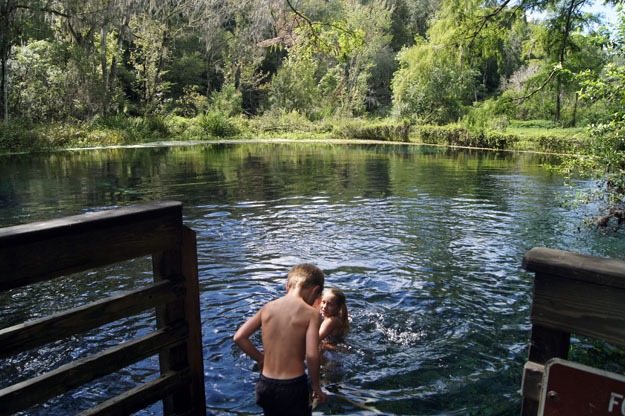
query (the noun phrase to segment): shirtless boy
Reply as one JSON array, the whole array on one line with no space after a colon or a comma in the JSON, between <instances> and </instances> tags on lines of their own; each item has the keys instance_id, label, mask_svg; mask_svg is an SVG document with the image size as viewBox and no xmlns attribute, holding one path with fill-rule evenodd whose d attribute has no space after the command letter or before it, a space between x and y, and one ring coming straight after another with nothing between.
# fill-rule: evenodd
<instances>
[{"instance_id":1,"label":"shirtless boy","mask_svg":"<svg viewBox=\"0 0 625 416\"><path fill-rule=\"evenodd\" d=\"M256 403L262 407L266 416L275 415L297 416L311 414L308 385L305 370L307 365L313 398L318 398L320 402L326 402L327 396L320 388L320 363L319 340L320 317L318 311L311 306L320 295L324 286L324 274L318 267L308 264L301 264L292 268L289 273L286 286L287 294L279 299L269 302L239 328L234 337L235 343L249 356L258 363L261 374L256 386ZM262 326L263 353L250 341L251 335Z\"/></svg>"}]
</instances>

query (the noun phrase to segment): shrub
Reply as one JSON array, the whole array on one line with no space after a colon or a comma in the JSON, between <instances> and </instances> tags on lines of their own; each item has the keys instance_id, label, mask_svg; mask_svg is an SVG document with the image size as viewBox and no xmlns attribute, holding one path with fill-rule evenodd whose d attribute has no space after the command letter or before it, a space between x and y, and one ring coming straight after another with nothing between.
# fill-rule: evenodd
<instances>
[{"instance_id":1,"label":"shrub","mask_svg":"<svg viewBox=\"0 0 625 416\"><path fill-rule=\"evenodd\" d=\"M228 83L223 85L220 91L213 92L209 100L209 108L208 113L220 113L226 117L232 117L241 114L242 110L242 95L233 84Z\"/></svg>"},{"instance_id":2,"label":"shrub","mask_svg":"<svg viewBox=\"0 0 625 416\"><path fill-rule=\"evenodd\" d=\"M0 123L0 152L12 152L27 151L37 147L40 140L40 135L36 129L29 123L24 123L16 121L12 121L7 123Z\"/></svg>"},{"instance_id":3,"label":"shrub","mask_svg":"<svg viewBox=\"0 0 625 416\"><path fill-rule=\"evenodd\" d=\"M424 126L419 126L415 127L416 134L423 142L428 144L445 145L496 149L502 150L514 148L515 143L519 140L518 136L511 134L493 131L478 130L470 132L464 128L459 126L435 126L428 125Z\"/></svg>"},{"instance_id":4,"label":"shrub","mask_svg":"<svg viewBox=\"0 0 625 416\"><path fill-rule=\"evenodd\" d=\"M345 123L337 127L333 133L334 137L345 139L376 140L403 142L409 141L410 125L401 123L382 122L374 123L357 121Z\"/></svg>"},{"instance_id":5,"label":"shrub","mask_svg":"<svg viewBox=\"0 0 625 416\"><path fill-rule=\"evenodd\" d=\"M230 137L236 135L238 131L228 118L221 113L212 111L200 116L199 125L204 132L210 136L223 138L224 137Z\"/></svg>"}]
</instances>

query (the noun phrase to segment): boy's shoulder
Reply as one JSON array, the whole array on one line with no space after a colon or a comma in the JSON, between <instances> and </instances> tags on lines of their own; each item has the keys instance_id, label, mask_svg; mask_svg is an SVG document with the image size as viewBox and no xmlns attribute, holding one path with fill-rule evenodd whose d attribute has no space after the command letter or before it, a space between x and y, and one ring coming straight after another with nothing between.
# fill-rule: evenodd
<instances>
[{"instance_id":1,"label":"boy's shoulder","mask_svg":"<svg viewBox=\"0 0 625 416\"><path fill-rule=\"evenodd\" d=\"M308 304L301 298L287 295L269 302L263 307L268 310L275 311L276 313L289 314L287 315L295 314L299 315L306 314L311 316L318 315L318 310Z\"/></svg>"}]
</instances>

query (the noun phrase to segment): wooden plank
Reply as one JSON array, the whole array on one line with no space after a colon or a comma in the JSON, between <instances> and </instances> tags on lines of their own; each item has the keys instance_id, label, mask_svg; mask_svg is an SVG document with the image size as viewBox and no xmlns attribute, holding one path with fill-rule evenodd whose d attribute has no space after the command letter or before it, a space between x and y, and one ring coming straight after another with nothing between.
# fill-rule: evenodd
<instances>
[{"instance_id":1,"label":"wooden plank","mask_svg":"<svg viewBox=\"0 0 625 416\"><path fill-rule=\"evenodd\" d=\"M186 326L182 327L161 329L147 335L116 346L86 358L78 360L35 378L10 386L0 391L0 408L5 413L9 414L19 411L80 386L102 376L112 373L133 363L140 361L157 353L163 349L167 349L184 343L188 334Z\"/></svg>"},{"instance_id":2,"label":"wooden plank","mask_svg":"<svg viewBox=\"0 0 625 416\"><path fill-rule=\"evenodd\" d=\"M184 288L169 281L165 281L134 290L40 319L20 324L0 330L0 357L20 352L102 325L128 316L132 316L163 303L171 301L184 294Z\"/></svg>"},{"instance_id":3,"label":"wooden plank","mask_svg":"<svg viewBox=\"0 0 625 416\"><path fill-rule=\"evenodd\" d=\"M91 213L54 220L0 229L0 290L5 290L129 259L143 256L179 246L181 237L182 215L182 203L169 201L151 203L106 211Z\"/></svg>"},{"instance_id":4,"label":"wooden plank","mask_svg":"<svg viewBox=\"0 0 625 416\"><path fill-rule=\"evenodd\" d=\"M540 390L542 381L542 364L546 363L549 359L557 357L562 358L567 358L570 344L570 333L564 332L557 329L545 328L538 325L533 325L532 327L529 354L529 360L524 369L524 373L522 383L522 399L521 416L536 416L538 411Z\"/></svg>"},{"instance_id":5,"label":"wooden plank","mask_svg":"<svg viewBox=\"0 0 625 416\"><path fill-rule=\"evenodd\" d=\"M197 416L205 416L206 414L203 356L202 327L200 308L200 297L198 269L196 233L188 227L183 227L182 234L182 273L185 279L186 295L184 303L186 321L189 327L189 335L187 341L187 354L189 365L191 369L190 398L190 413Z\"/></svg>"},{"instance_id":6,"label":"wooden plank","mask_svg":"<svg viewBox=\"0 0 625 416\"><path fill-rule=\"evenodd\" d=\"M549 274L592 283L625 289L625 261L573 253L565 251L553 249L536 247L527 252L523 258L523 266L526 270L538 273Z\"/></svg>"},{"instance_id":7,"label":"wooden plank","mask_svg":"<svg viewBox=\"0 0 625 416\"><path fill-rule=\"evenodd\" d=\"M36 239L46 238L50 235L59 235L59 231L83 232L87 229L96 228L105 228L109 225L117 222L130 223L142 218L167 216L170 211L176 213L181 212L182 203L178 201L154 201L117 208L91 212L77 215L13 226L0 228L0 248L12 244L18 244Z\"/></svg>"},{"instance_id":8,"label":"wooden plank","mask_svg":"<svg viewBox=\"0 0 625 416\"><path fill-rule=\"evenodd\" d=\"M189 369L178 372L171 372L164 374L159 377L100 404L79 414L78 416L121 416L130 415L162 399L181 387L190 383L191 373Z\"/></svg>"},{"instance_id":9,"label":"wooden plank","mask_svg":"<svg viewBox=\"0 0 625 416\"><path fill-rule=\"evenodd\" d=\"M153 269L155 281L174 280L185 284L182 272L182 251L179 246L178 249L165 251L157 253L153 256ZM189 366L188 352L186 343L160 352L159 358L161 374L171 371L178 371ZM171 322L186 321L184 300L180 299L157 308L157 321L158 327L168 326ZM167 398L163 402L163 413L166 415L175 415L181 413L191 405L190 388L185 391L178 391L173 395Z\"/></svg>"},{"instance_id":10,"label":"wooden plank","mask_svg":"<svg viewBox=\"0 0 625 416\"><path fill-rule=\"evenodd\" d=\"M538 413L539 402L538 401L530 400L532 399L523 398L522 403L521 412L521 416L536 416Z\"/></svg>"},{"instance_id":11,"label":"wooden plank","mask_svg":"<svg viewBox=\"0 0 625 416\"><path fill-rule=\"evenodd\" d=\"M538 363L543 364L552 358L567 358L570 345L570 333L556 328L546 328L534 323L532 326L529 353L529 360Z\"/></svg>"},{"instance_id":12,"label":"wooden plank","mask_svg":"<svg viewBox=\"0 0 625 416\"><path fill-rule=\"evenodd\" d=\"M532 400L538 402L540 398L544 371L544 365L529 361L524 365L524 369L522 383L522 389L521 393L523 398Z\"/></svg>"},{"instance_id":13,"label":"wooden plank","mask_svg":"<svg viewBox=\"0 0 625 416\"><path fill-rule=\"evenodd\" d=\"M553 275L537 274L534 283L534 296L531 314L532 322L541 326L601 339L620 345L625 346L625 334L623 330L625 326L625 289L589 283L581 280L573 280Z\"/></svg>"}]
</instances>

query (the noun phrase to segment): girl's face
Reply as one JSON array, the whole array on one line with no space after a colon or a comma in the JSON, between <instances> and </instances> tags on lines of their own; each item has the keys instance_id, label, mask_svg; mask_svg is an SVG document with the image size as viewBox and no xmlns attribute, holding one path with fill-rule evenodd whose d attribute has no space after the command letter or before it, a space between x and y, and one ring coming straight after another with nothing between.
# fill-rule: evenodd
<instances>
[{"instance_id":1,"label":"girl's face","mask_svg":"<svg viewBox=\"0 0 625 416\"><path fill-rule=\"evenodd\" d=\"M321 314L325 318L327 317L338 316L339 312L339 303L337 297L334 295L329 293L323 295L321 300L320 309Z\"/></svg>"}]
</instances>

